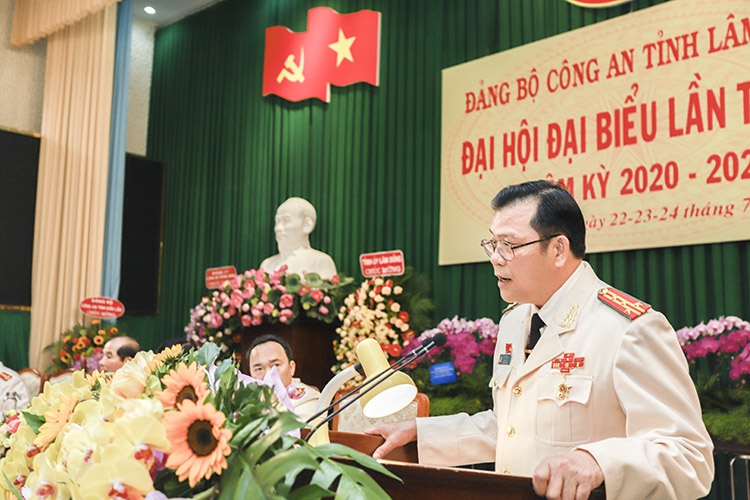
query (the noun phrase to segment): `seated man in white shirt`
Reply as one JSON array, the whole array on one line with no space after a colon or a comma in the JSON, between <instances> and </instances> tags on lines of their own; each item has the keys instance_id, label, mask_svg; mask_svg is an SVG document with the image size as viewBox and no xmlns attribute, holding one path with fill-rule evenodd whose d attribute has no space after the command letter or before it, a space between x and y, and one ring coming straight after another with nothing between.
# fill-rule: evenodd
<instances>
[{"instance_id":1,"label":"seated man in white shirt","mask_svg":"<svg viewBox=\"0 0 750 500\"><path fill-rule=\"evenodd\" d=\"M292 358L292 350L288 343L282 338L270 334L260 336L254 340L248 352L248 363L251 377L262 381L267 371L276 366L280 379L286 388L297 415L302 420L306 420L314 414L320 394L318 390L301 382L300 378L293 378L297 366Z\"/></svg>"}]
</instances>

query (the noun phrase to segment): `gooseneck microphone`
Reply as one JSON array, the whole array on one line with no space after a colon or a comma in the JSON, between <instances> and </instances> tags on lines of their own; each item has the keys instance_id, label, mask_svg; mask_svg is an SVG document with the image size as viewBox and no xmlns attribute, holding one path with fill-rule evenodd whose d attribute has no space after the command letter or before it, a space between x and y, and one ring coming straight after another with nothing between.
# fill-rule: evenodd
<instances>
[{"instance_id":1,"label":"gooseneck microphone","mask_svg":"<svg viewBox=\"0 0 750 500\"><path fill-rule=\"evenodd\" d=\"M311 416L305 423L309 424L328 412L337 405L342 404L338 409L317 423L310 431L305 440L309 440L320 427L327 424L338 414L349 407L372 390L406 366L426 354L435 347L441 347L447 342L447 336L441 332L424 340L421 345L393 364L389 366L342 396ZM346 368L349 370L361 372L361 364L357 363L354 367ZM353 372L348 378L354 377Z\"/></svg>"}]
</instances>

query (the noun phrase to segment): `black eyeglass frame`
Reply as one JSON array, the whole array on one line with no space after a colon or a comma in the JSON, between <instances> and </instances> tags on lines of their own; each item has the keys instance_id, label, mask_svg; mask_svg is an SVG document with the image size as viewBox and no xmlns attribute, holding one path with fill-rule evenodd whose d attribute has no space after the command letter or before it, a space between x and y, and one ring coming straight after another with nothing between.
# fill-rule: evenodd
<instances>
[{"instance_id":1,"label":"black eyeglass frame","mask_svg":"<svg viewBox=\"0 0 750 500\"><path fill-rule=\"evenodd\" d=\"M532 241L514 245L504 240L500 241L497 241L493 239L484 239L480 241L480 245L484 250L486 254L490 257L497 251L505 261L512 261L515 257L515 249L521 248L527 246L537 243L543 242L562 235L562 233L558 233ZM498 250L500 244L504 245L506 249L510 252L510 257L507 257L502 251Z\"/></svg>"}]
</instances>

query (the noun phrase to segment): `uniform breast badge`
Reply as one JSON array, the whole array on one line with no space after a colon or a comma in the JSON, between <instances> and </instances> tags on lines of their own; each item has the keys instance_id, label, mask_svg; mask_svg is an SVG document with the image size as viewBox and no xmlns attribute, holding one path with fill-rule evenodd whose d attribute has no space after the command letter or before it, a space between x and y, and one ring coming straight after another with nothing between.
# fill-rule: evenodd
<instances>
[{"instance_id":1,"label":"uniform breast badge","mask_svg":"<svg viewBox=\"0 0 750 500\"><path fill-rule=\"evenodd\" d=\"M298 387L290 386L287 391L290 398L293 399L300 399L306 393L306 389L303 387Z\"/></svg>"},{"instance_id":2,"label":"uniform breast badge","mask_svg":"<svg viewBox=\"0 0 750 500\"><path fill-rule=\"evenodd\" d=\"M567 316L563 320L560 324L560 328L568 328L572 326L575 321L579 309L579 305L575 305L569 312Z\"/></svg>"},{"instance_id":3,"label":"uniform breast badge","mask_svg":"<svg viewBox=\"0 0 750 500\"><path fill-rule=\"evenodd\" d=\"M569 395L570 389L573 387L569 385L566 385L566 376L567 375L563 374L563 381L558 387L558 391L557 395L558 399L562 400L566 399Z\"/></svg>"},{"instance_id":4,"label":"uniform breast badge","mask_svg":"<svg viewBox=\"0 0 750 500\"><path fill-rule=\"evenodd\" d=\"M512 355L512 343L505 343L505 353L499 355L498 360L498 365L509 365L511 361Z\"/></svg>"},{"instance_id":5,"label":"uniform breast badge","mask_svg":"<svg viewBox=\"0 0 750 500\"><path fill-rule=\"evenodd\" d=\"M551 368L559 370L564 380L557 387L557 397L561 400L568 398L572 386L566 384L567 373L568 375L573 368L583 368L585 365L585 357L576 357L574 353L563 353L563 356L558 358L554 358L551 363Z\"/></svg>"}]
</instances>

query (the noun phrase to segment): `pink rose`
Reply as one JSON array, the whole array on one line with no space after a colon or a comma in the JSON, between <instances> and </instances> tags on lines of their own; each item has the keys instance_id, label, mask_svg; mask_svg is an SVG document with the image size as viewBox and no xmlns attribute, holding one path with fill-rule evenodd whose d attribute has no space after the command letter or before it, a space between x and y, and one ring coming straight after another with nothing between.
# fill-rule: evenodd
<instances>
[{"instance_id":1,"label":"pink rose","mask_svg":"<svg viewBox=\"0 0 750 500\"><path fill-rule=\"evenodd\" d=\"M243 292L237 289L232 291L230 301L231 305L235 308L240 308L244 300Z\"/></svg>"},{"instance_id":2,"label":"pink rose","mask_svg":"<svg viewBox=\"0 0 750 500\"><path fill-rule=\"evenodd\" d=\"M213 311L212 310L209 324L212 328L217 329L222 326L223 322L223 318L217 313Z\"/></svg>"},{"instance_id":3,"label":"pink rose","mask_svg":"<svg viewBox=\"0 0 750 500\"><path fill-rule=\"evenodd\" d=\"M318 303L322 300L324 295L322 291L319 289L313 289L310 294L310 295L316 303Z\"/></svg>"},{"instance_id":4,"label":"pink rose","mask_svg":"<svg viewBox=\"0 0 750 500\"><path fill-rule=\"evenodd\" d=\"M285 293L280 297L279 304L281 308L290 308L293 306L294 302L294 298L291 294Z\"/></svg>"}]
</instances>

